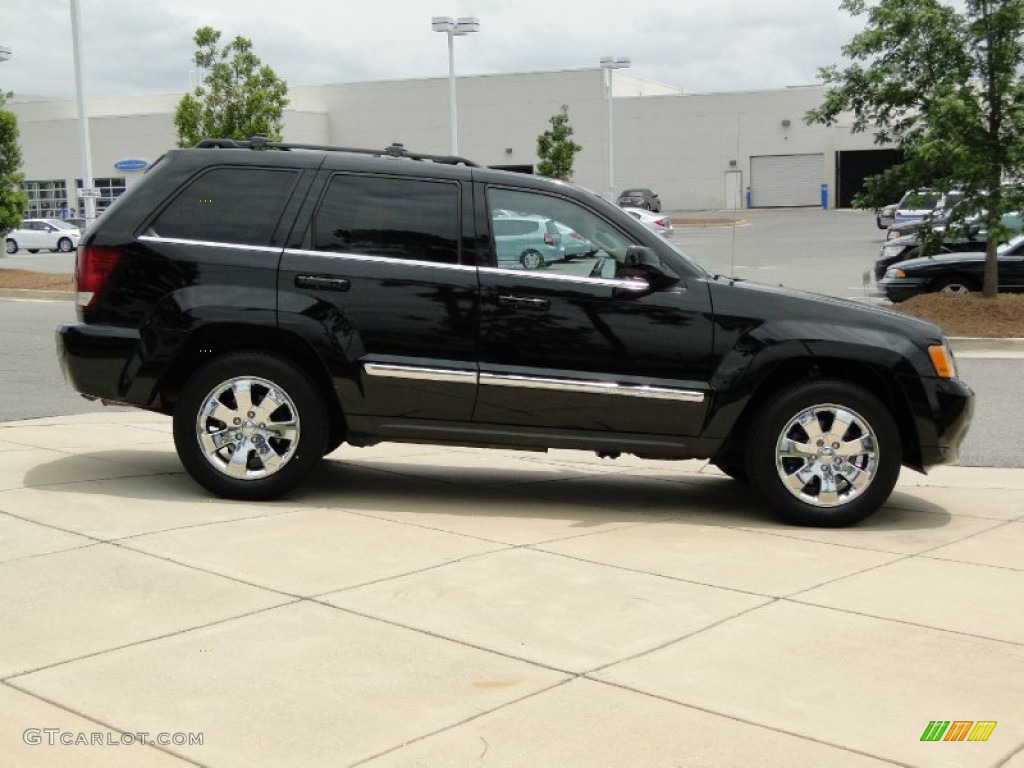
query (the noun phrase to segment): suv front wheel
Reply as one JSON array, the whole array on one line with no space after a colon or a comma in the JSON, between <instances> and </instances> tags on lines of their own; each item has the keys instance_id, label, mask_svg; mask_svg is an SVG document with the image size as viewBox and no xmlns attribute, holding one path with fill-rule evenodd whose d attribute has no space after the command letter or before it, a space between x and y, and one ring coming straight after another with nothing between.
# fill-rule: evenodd
<instances>
[{"instance_id":1,"label":"suv front wheel","mask_svg":"<svg viewBox=\"0 0 1024 768\"><path fill-rule=\"evenodd\" d=\"M297 485L323 455L327 446L329 421L323 401L315 387L299 369L282 359L258 353L236 353L213 361L196 371L185 385L175 409L173 421L175 445L181 461L193 479L212 492L223 497L245 500L263 500L279 497Z\"/></svg>"},{"instance_id":2,"label":"suv front wheel","mask_svg":"<svg viewBox=\"0 0 1024 768\"><path fill-rule=\"evenodd\" d=\"M886 502L897 480L902 460L901 439L892 415L877 398L861 386L838 380L821 380L801 383L773 397L752 426L746 453L746 465L751 485L789 522L800 525L835 527L849 525L865 518Z\"/></svg>"}]
</instances>

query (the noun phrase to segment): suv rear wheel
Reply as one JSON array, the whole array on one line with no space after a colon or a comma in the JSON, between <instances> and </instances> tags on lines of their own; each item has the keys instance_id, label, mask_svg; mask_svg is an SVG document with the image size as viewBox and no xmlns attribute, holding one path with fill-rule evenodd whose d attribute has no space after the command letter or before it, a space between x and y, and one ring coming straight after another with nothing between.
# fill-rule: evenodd
<instances>
[{"instance_id":1,"label":"suv rear wheel","mask_svg":"<svg viewBox=\"0 0 1024 768\"><path fill-rule=\"evenodd\" d=\"M902 455L900 435L892 417L882 403L866 389L854 384L837 380L822 380L799 384L774 396L752 426L751 438L747 445L746 464L751 483L787 521L795 524L832 527L852 524L866 517L883 504L890 494L898 477Z\"/></svg>"},{"instance_id":2,"label":"suv rear wheel","mask_svg":"<svg viewBox=\"0 0 1024 768\"><path fill-rule=\"evenodd\" d=\"M215 360L198 370L186 383L174 413L174 441L181 461L193 479L218 496L246 500L262 500L281 496L299 483L325 453L328 441L328 415L319 393L302 371L283 359L258 353L237 353Z\"/></svg>"}]
</instances>

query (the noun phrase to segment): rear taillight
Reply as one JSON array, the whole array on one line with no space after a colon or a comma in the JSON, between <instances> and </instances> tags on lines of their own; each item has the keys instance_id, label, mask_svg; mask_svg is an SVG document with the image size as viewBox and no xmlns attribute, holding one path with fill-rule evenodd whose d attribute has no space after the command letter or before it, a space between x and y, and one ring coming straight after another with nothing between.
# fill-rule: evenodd
<instances>
[{"instance_id":1,"label":"rear taillight","mask_svg":"<svg viewBox=\"0 0 1024 768\"><path fill-rule=\"evenodd\" d=\"M81 246L78 250L76 262L76 277L77 307L84 309L90 309L119 261L121 254L120 249L107 247L89 246Z\"/></svg>"},{"instance_id":2,"label":"rear taillight","mask_svg":"<svg viewBox=\"0 0 1024 768\"><path fill-rule=\"evenodd\" d=\"M544 240L545 244L549 246L553 246L554 242L553 238L550 232L545 232L544 236Z\"/></svg>"},{"instance_id":3,"label":"rear taillight","mask_svg":"<svg viewBox=\"0 0 1024 768\"><path fill-rule=\"evenodd\" d=\"M655 219L656 224L662 227L669 228L669 220L666 218Z\"/></svg>"}]
</instances>

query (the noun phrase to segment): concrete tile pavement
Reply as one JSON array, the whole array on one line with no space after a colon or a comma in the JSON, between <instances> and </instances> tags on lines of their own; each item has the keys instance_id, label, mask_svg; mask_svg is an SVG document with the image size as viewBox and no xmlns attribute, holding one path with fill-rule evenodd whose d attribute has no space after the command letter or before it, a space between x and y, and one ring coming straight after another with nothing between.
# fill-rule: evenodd
<instances>
[{"instance_id":1,"label":"concrete tile pavement","mask_svg":"<svg viewBox=\"0 0 1024 768\"><path fill-rule=\"evenodd\" d=\"M712 765L760 766L1023 766L1024 747L1024 470L949 467L924 477L905 471L889 505L859 527L837 531L796 528L777 523L743 487L700 462L607 461L563 450L544 454L405 446L337 450L292 497L267 505L213 499L183 474L162 416L118 412L0 424L0 766L98 765L632 766ZM998 722L986 742L921 742L922 732L933 719ZM190 744L178 734L200 734L203 744Z\"/></svg>"}]
</instances>

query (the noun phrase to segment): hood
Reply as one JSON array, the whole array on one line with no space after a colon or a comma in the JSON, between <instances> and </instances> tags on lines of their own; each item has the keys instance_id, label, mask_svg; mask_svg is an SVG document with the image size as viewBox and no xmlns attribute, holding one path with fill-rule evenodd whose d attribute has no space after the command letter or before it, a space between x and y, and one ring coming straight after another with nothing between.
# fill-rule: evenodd
<instances>
[{"instance_id":1,"label":"hood","mask_svg":"<svg viewBox=\"0 0 1024 768\"><path fill-rule=\"evenodd\" d=\"M900 312L845 299L798 290L779 285L771 285L734 278L717 276L710 281L713 305L716 315L722 312L752 319L793 321L822 325L834 325L904 335L923 344L943 337L941 329L934 324Z\"/></svg>"}]
</instances>

